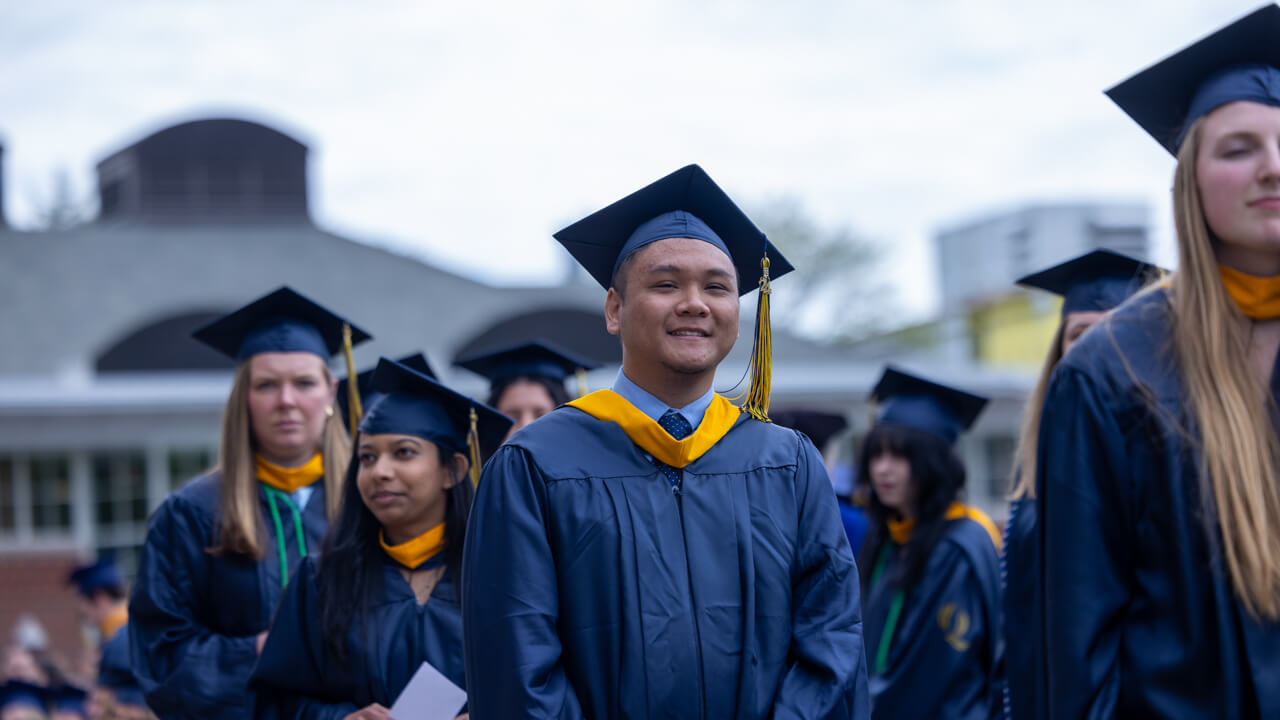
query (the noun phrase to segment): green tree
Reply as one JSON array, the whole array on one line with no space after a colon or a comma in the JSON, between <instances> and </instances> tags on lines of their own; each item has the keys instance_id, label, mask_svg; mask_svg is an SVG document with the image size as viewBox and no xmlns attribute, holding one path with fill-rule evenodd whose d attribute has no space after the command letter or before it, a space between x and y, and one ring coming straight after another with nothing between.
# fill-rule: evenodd
<instances>
[{"instance_id":1,"label":"green tree","mask_svg":"<svg viewBox=\"0 0 1280 720\"><path fill-rule=\"evenodd\" d=\"M848 227L823 228L808 214L799 201L789 197L776 200L751 213L757 224L797 269L775 285L770 305L774 326L816 339L848 341L885 329L893 324L895 301L893 287L879 271L884 249L879 243L858 234Z\"/></svg>"},{"instance_id":2,"label":"green tree","mask_svg":"<svg viewBox=\"0 0 1280 720\"><path fill-rule=\"evenodd\" d=\"M69 174L65 169L58 169L53 176L50 192L43 198L33 201L35 212L34 229L42 231L57 231L64 230L86 223L92 216L90 204L77 196L73 189Z\"/></svg>"}]
</instances>

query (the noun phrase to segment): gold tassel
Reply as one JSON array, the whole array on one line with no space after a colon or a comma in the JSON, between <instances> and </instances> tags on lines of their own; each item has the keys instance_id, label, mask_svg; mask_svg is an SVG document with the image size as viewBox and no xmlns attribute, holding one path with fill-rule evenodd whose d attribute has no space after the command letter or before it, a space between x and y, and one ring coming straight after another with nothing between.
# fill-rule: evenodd
<instances>
[{"instance_id":1,"label":"gold tassel","mask_svg":"<svg viewBox=\"0 0 1280 720\"><path fill-rule=\"evenodd\" d=\"M348 374L347 390L348 396L349 423L348 427L352 436L356 434L358 426L363 415L352 348L352 333L349 323L343 323L343 348L347 366Z\"/></svg>"},{"instance_id":2,"label":"gold tassel","mask_svg":"<svg viewBox=\"0 0 1280 720\"><path fill-rule=\"evenodd\" d=\"M761 262L762 274L759 284L759 294L756 315L756 325L750 362L750 381L742 407L751 417L766 422L771 422L768 415L769 411L771 390L771 341L770 303L771 287L769 276L770 261L766 255Z\"/></svg>"},{"instance_id":3,"label":"gold tassel","mask_svg":"<svg viewBox=\"0 0 1280 720\"><path fill-rule=\"evenodd\" d=\"M577 398L585 397L588 393L587 373L584 368L577 368L575 375L576 375L577 387Z\"/></svg>"},{"instance_id":4,"label":"gold tassel","mask_svg":"<svg viewBox=\"0 0 1280 720\"><path fill-rule=\"evenodd\" d=\"M471 406L470 411L470 425L468 435L468 439L470 467L469 472L473 487L477 487L480 476L480 454L478 432L477 427L478 417L475 408Z\"/></svg>"}]
</instances>

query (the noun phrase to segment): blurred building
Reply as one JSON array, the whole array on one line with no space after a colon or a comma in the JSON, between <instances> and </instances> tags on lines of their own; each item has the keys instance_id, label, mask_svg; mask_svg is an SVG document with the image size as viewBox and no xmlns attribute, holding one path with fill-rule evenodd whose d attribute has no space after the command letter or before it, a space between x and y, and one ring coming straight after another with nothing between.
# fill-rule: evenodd
<instances>
[{"instance_id":1,"label":"blurred building","mask_svg":"<svg viewBox=\"0 0 1280 720\"><path fill-rule=\"evenodd\" d=\"M960 448L970 474L969 491L973 500L1003 518L1022 405L1042 365L1060 319L1060 299L1047 293L1020 288L1014 284L1018 278L1095 249L1109 249L1143 259L1149 258L1148 208L1140 204L1063 204L1031 206L943 230L934 237L942 310L934 320L856 343L859 360L899 363L968 390L992 396L996 401L979 419L973 431L960 439Z\"/></svg>"}]
</instances>

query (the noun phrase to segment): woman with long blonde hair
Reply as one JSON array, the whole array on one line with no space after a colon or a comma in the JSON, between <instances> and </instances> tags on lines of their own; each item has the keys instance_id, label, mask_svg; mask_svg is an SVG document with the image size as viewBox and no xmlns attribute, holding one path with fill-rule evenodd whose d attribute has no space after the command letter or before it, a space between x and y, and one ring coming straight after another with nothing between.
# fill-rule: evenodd
<instances>
[{"instance_id":1,"label":"woman with long blonde hair","mask_svg":"<svg viewBox=\"0 0 1280 720\"><path fill-rule=\"evenodd\" d=\"M1085 332L1135 292L1158 270L1153 266L1110 250L1095 250L1019 279L1017 284L1054 293L1062 298L1060 321L1036 385L1026 405L1016 457L1009 517L1005 532L1002 566L1004 571L1003 618L1006 644L1007 700L1008 715L1014 719L1042 717L1044 696L1044 663L1039 599L1040 565L1034 474L1029 469L1035 466L1040 418L1049 381L1060 360Z\"/></svg>"},{"instance_id":2,"label":"woman with long blonde hair","mask_svg":"<svg viewBox=\"0 0 1280 720\"><path fill-rule=\"evenodd\" d=\"M1108 94L1177 158L1173 194L1180 266L1169 283L1126 302L1083 338L1058 365L1045 398L1037 457L1037 496L1043 544L1043 603L1048 686L1046 707L1051 717L1145 717L1218 718L1280 717L1280 437L1277 433L1277 351L1280 347L1280 7L1269 5L1114 87Z\"/></svg>"},{"instance_id":3,"label":"woman with long blonde hair","mask_svg":"<svg viewBox=\"0 0 1280 720\"><path fill-rule=\"evenodd\" d=\"M244 718L252 712L247 682L284 586L309 550L316 550L340 506L342 484L351 450L349 437L334 410L336 382L326 363L340 349L346 349L350 369L350 345L370 338L365 332L288 288L282 288L195 332L196 338L239 362L224 414L218 466L169 496L151 519L130 604L129 647L134 672L151 708L164 718Z\"/></svg>"}]
</instances>

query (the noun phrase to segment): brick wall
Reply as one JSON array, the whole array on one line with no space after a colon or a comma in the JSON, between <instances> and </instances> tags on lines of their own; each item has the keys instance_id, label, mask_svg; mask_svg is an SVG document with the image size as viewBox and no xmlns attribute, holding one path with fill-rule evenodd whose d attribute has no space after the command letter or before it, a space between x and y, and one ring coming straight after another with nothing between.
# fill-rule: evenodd
<instances>
[{"instance_id":1,"label":"brick wall","mask_svg":"<svg viewBox=\"0 0 1280 720\"><path fill-rule=\"evenodd\" d=\"M15 625L20 616L27 614L36 618L46 631L52 658L64 669L75 673L83 655L84 644L77 612L74 591L65 584L68 574L80 561L75 553L42 552L38 553L0 553L0 644L6 647L13 643Z\"/></svg>"}]
</instances>

